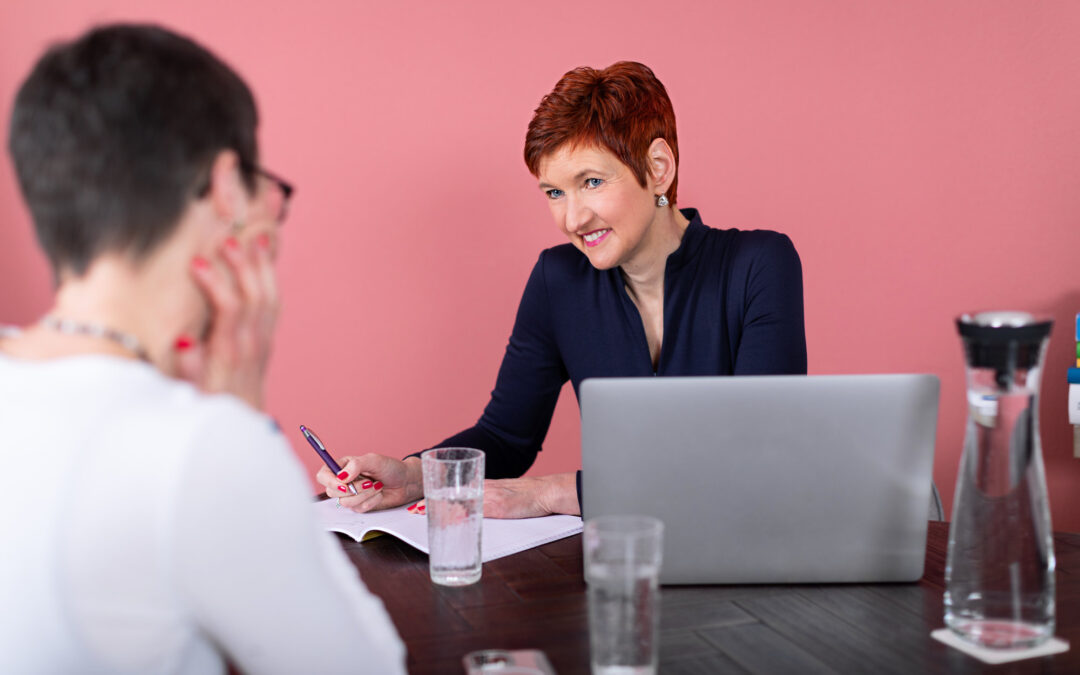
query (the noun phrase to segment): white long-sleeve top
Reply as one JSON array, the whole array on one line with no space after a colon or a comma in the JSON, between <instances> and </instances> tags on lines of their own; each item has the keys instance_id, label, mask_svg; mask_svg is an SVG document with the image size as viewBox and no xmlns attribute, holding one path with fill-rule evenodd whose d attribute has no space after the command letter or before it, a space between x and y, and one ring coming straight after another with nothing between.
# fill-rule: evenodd
<instances>
[{"instance_id":1,"label":"white long-sleeve top","mask_svg":"<svg viewBox=\"0 0 1080 675\"><path fill-rule=\"evenodd\" d=\"M0 354L0 673L222 673L225 655L246 673L404 673L404 648L380 600L368 592L336 541L316 527L310 505L310 488L290 448L271 420L228 395L207 396L143 363L107 356L81 356L41 362L19 361Z\"/></svg>"}]
</instances>

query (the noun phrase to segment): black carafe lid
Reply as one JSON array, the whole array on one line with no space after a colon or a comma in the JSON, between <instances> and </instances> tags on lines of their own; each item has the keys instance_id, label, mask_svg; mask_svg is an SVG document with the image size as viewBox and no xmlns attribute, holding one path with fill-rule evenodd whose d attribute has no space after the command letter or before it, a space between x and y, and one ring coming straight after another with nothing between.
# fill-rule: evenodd
<instances>
[{"instance_id":1,"label":"black carafe lid","mask_svg":"<svg viewBox=\"0 0 1080 675\"><path fill-rule=\"evenodd\" d=\"M1038 317L1026 312L1012 311L988 311L975 314L964 314L956 319L958 330L963 339L968 367L977 368L991 368L995 370L997 384L1005 390L1017 369L1027 370L1038 366L1044 340L1049 336L1053 323L1051 319Z\"/></svg>"}]
</instances>

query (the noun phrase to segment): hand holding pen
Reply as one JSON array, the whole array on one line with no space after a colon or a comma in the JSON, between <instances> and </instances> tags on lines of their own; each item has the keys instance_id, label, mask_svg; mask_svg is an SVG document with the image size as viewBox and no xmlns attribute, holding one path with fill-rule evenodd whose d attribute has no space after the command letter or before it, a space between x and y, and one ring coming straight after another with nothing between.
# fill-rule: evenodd
<instances>
[{"instance_id":1,"label":"hand holding pen","mask_svg":"<svg viewBox=\"0 0 1080 675\"><path fill-rule=\"evenodd\" d=\"M341 506L359 512L388 508L415 501L423 497L422 480L418 458L413 457L404 461L372 453L359 456L340 457L341 465L334 461L325 447L309 428L301 427L305 437L323 460L325 466L318 471L315 477L317 482L324 487L328 497L336 498Z\"/></svg>"},{"instance_id":2,"label":"hand holding pen","mask_svg":"<svg viewBox=\"0 0 1080 675\"><path fill-rule=\"evenodd\" d=\"M300 429L305 438L321 458L326 466L334 475L338 479L343 481L349 477L346 471L344 472L327 450L324 445L315 433L304 426L300 424ZM355 496L357 493L356 487L351 483L336 486L341 493ZM328 490L327 494L331 497L339 497L342 495L333 495Z\"/></svg>"}]
</instances>

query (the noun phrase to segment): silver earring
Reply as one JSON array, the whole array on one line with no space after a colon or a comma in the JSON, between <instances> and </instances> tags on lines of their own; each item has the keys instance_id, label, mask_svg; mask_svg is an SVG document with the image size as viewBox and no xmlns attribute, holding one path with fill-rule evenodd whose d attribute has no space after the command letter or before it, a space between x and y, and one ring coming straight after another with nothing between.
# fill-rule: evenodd
<instances>
[{"instance_id":1,"label":"silver earring","mask_svg":"<svg viewBox=\"0 0 1080 675\"><path fill-rule=\"evenodd\" d=\"M657 207L665 207L669 205L669 201L666 195L662 194L657 197L656 202Z\"/></svg>"}]
</instances>

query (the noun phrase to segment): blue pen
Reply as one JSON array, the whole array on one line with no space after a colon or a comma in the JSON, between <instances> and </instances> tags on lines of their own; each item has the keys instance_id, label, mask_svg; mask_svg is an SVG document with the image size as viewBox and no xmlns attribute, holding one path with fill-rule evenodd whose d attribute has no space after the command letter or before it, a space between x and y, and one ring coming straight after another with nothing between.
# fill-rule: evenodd
<instances>
[{"instance_id":1,"label":"blue pen","mask_svg":"<svg viewBox=\"0 0 1080 675\"><path fill-rule=\"evenodd\" d=\"M300 429L306 439L319 455L327 466L336 476L341 473L342 469L328 452L320 439L316 436L314 432L300 424ZM351 495L358 494L355 488L351 483L347 485Z\"/></svg>"}]
</instances>

